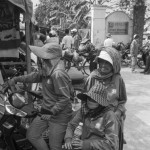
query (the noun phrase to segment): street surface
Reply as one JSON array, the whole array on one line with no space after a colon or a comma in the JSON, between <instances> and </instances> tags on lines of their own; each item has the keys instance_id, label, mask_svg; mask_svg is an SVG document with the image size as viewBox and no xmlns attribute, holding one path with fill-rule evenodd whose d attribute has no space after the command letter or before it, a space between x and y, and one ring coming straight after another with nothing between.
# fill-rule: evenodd
<instances>
[{"instance_id":1,"label":"street surface","mask_svg":"<svg viewBox=\"0 0 150 150\"><path fill-rule=\"evenodd\" d=\"M143 70L137 68L138 73L132 73L131 72L131 68L122 68L121 73L126 85L127 96L128 98L126 106L127 112L126 111L126 116L124 132L127 143L128 144L124 145L124 150L150 150L150 75L144 75L139 73L139 72ZM72 78L83 78L82 74L78 71L76 69L72 68L72 70L68 72Z\"/></svg>"},{"instance_id":2,"label":"street surface","mask_svg":"<svg viewBox=\"0 0 150 150\"><path fill-rule=\"evenodd\" d=\"M124 150L150 150L150 75L145 75L138 73L135 74L131 73L131 69L129 68L123 68L121 73L126 85L127 94L128 98L126 106L127 110L126 114L127 116L125 122L125 128L124 132L127 143L128 144L124 145ZM141 70L139 69L138 71L140 72Z\"/></svg>"}]
</instances>

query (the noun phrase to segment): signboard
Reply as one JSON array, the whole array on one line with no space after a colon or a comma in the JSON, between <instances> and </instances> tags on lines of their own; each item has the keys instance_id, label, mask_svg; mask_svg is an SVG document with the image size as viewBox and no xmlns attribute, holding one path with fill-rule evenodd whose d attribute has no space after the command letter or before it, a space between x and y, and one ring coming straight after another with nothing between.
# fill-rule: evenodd
<instances>
[{"instance_id":1,"label":"signboard","mask_svg":"<svg viewBox=\"0 0 150 150\"><path fill-rule=\"evenodd\" d=\"M128 33L128 29L129 25L128 24L130 23L126 22L108 22L108 33L109 33L113 35L127 35Z\"/></svg>"}]
</instances>

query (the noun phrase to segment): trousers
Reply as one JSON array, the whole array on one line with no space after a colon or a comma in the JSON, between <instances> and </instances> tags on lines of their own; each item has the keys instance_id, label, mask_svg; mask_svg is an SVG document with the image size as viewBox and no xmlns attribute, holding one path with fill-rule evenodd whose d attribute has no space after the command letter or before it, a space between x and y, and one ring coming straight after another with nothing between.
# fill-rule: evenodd
<instances>
[{"instance_id":1,"label":"trousers","mask_svg":"<svg viewBox=\"0 0 150 150\"><path fill-rule=\"evenodd\" d=\"M65 134L67 126L67 124L60 124L45 120L42 120L38 115L33 121L30 126L28 130L27 131L27 138L31 143L37 150L49 150L48 146L44 139L42 138L42 134L48 127L49 131L49 145L51 150L61 150L62 148L62 144Z\"/></svg>"},{"instance_id":2,"label":"trousers","mask_svg":"<svg viewBox=\"0 0 150 150\"><path fill-rule=\"evenodd\" d=\"M136 56L132 56L131 59L131 63L132 71L134 71L136 67L137 63L137 57Z\"/></svg>"}]
</instances>

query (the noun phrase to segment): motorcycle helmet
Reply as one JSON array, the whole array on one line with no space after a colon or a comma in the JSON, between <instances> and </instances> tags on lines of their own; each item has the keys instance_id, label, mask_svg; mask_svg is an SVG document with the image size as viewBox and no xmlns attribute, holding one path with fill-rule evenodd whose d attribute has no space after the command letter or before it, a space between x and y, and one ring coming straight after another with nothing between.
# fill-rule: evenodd
<instances>
[{"instance_id":1,"label":"motorcycle helmet","mask_svg":"<svg viewBox=\"0 0 150 150\"><path fill-rule=\"evenodd\" d=\"M12 93L14 94L10 95L9 100L12 106L13 106L18 109L20 109L24 106L26 105L26 99L22 94L18 93Z\"/></svg>"}]
</instances>

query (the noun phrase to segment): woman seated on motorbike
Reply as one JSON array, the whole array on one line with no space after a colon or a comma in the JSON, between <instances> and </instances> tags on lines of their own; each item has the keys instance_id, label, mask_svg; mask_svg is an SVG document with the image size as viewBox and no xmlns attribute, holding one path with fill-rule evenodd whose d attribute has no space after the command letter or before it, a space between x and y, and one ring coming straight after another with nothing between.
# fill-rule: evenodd
<instances>
[{"instance_id":1,"label":"woman seated on motorbike","mask_svg":"<svg viewBox=\"0 0 150 150\"><path fill-rule=\"evenodd\" d=\"M120 60L120 56L117 50L111 47L102 47L100 50L100 52L96 59L96 61L98 64L98 69L94 70L87 79L86 83L85 84L85 91L89 91L94 84L100 83L104 84L107 90L108 99L109 101L109 105L112 106L117 117L119 122L121 121L122 122L121 124L123 127L125 117L125 113L126 109L125 108L125 104L127 100L126 90L125 85L123 79L120 74L121 66Z\"/></svg>"},{"instance_id":2,"label":"woman seated on motorbike","mask_svg":"<svg viewBox=\"0 0 150 150\"><path fill-rule=\"evenodd\" d=\"M94 149L113 150L117 150L118 148L118 123L114 112L112 108L113 107L109 107L109 102L107 98L107 93L105 87L102 83L98 83L93 86L88 92L83 94L81 93L76 96L83 101L82 106L81 108L76 115L69 123L66 131L65 140L65 148L68 149L72 149L72 148L76 149L89 150ZM76 128L79 124L81 121L83 124L81 139L79 137L78 139L74 138L74 132Z\"/></svg>"}]
</instances>

